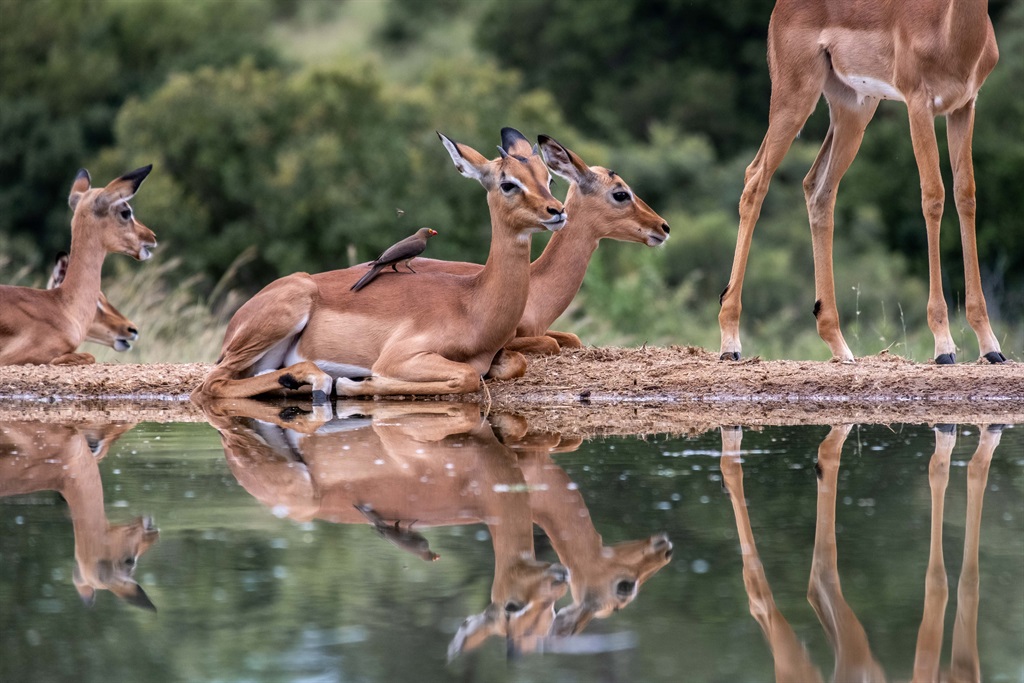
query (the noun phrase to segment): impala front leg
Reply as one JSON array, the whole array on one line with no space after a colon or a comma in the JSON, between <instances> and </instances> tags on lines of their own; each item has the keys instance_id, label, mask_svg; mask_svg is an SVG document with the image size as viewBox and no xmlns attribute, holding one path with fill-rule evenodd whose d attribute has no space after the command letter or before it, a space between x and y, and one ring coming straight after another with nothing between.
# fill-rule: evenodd
<instances>
[{"instance_id":1,"label":"impala front leg","mask_svg":"<svg viewBox=\"0 0 1024 683\"><path fill-rule=\"evenodd\" d=\"M95 358L92 354L83 352L79 353L72 352L64 354L57 357L50 361L50 365L86 365L96 363Z\"/></svg>"},{"instance_id":2,"label":"impala front leg","mask_svg":"<svg viewBox=\"0 0 1024 683\"><path fill-rule=\"evenodd\" d=\"M524 356L519 351L511 350L507 345L496 354L486 375L486 379L508 380L520 377L525 374L527 367L527 362Z\"/></svg>"},{"instance_id":3,"label":"impala front leg","mask_svg":"<svg viewBox=\"0 0 1024 683\"><path fill-rule=\"evenodd\" d=\"M526 337L515 337L506 344L505 349L509 351L521 353L528 353L540 355L557 355L560 351L560 346L556 340L549 336Z\"/></svg>"},{"instance_id":4,"label":"impala front leg","mask_svg":"<svg viewBox=\"0 0 1024 683\"><path fill-rule=\"evenodd\" d=\"M373 368L373 374L365 380L355 380L343 377L338 378L335 385L338 396L436 395L443 394L461 394L474 392L480 388L481 380L479 373L470 365L453 361L434 353L419 353L409 358L399 361L378 359Z\"/></svg>"}]
</instances>

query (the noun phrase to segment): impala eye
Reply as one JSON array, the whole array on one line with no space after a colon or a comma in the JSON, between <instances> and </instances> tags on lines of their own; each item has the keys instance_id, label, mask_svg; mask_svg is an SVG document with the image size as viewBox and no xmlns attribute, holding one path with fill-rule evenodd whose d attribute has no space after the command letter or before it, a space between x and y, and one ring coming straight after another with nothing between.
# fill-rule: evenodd
<instances>
[{"instance_id":1,"label":"impala eye","mask_svg":"<svg viewBox=\"0 0 1024 683\"><path fill-rule=\"evenodd\" d=\"M619 190L613 193L612 196L615 201L620 203L628 201L630 199L630 195L628 192Z\"/></svg>"},{"instance_id":2,"label":"impala eye","mask_svg":"<svg viewBox=\"0 0 1024 683\"><path fill-rule=\"evenodd\" d=\"M123 220L128 220L132 217L132 212L130 208L125 208L120 211L120 215Z\"/></svg>"},{"instance_id":3,"label":"impala eye","mask_svg":"<svg viewBox=\"0 0 1024 683\"><path fill-rule=\"evenodd\" d=\"M523 609L523 605L515 602L509 601L504 607L505 612L510 614L519 612Z\"/></svg>"},{"instance_id":4,"label":"impala eye","mask_svg":"<svg viewBox=\"0 0 1024 683\"><path fill-rule=\"evenodd\" d=\"M500 187L501 191L506 194L510 194L519 188L515 183L509 182L501 182Z\"/></svg>"}]
</instances>

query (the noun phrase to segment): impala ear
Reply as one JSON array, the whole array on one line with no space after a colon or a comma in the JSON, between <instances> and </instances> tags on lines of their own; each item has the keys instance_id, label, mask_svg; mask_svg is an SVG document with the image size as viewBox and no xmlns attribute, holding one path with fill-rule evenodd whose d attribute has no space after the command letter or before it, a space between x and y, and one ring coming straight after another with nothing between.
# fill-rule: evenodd
<instances>
[{"instance_id":1,"label":"impala ear","mask_svg":"<svg viewBox=\"0 0 1024 683\"><path fill-rule=\"evenodd\" d=\"M455 142L438 132L439 137L451 157L456 168L463 176L476 180L486 187L489 179L488 160L478 152L469 146Z\"/></svg>"},{"instance_id":2,"label":"impala ear","mask_svg":"<svg viewBox=\"0 0 1024 683\"><path fill-rule=\"evenodd\" d=\"M584 629L594 616L594 610L582 603L575 603L558 610L550 634L557 637L566 637L579 634Z\"/></svg>"},{"instance_id":3,"label":"impala ear","mask_svg":"<svg viewBox=\"0 0 1024 683\"><path fill-rule=\"evenodd\" d=\"M67 252L62 251L57 253L53 269L47 285L47 289L52 289L61 285L65 278L66 274L69 256Z\"/></svg>"},{"instance_id":4,"label":"impala ear","mask_svg":"<svg viewBox=\"0 0 1024 683\"><path fill-rule=\"evenodd\" d=\"M502 142L501 147L506 153L522 157L526 157L531 155L532 149L528 139L516 129L510 127L506 127L501 130L501 138Z\"/></svg>"},{"instance_id":5,"label":"impala ear","mask_svg":"<svg viewBox=\"0 0 1024 683\"><path fill-rule=\"evenodd\" d=\"M469 617L465 620L450 643L448 649L448 662L452 661L462 653L472 651L478 647L491 636L506 634L504 619L501 607L492 602L483 612Z\"/></svg>"},{"instance_id":6,"label":"impala ear","mask_svg":"<svg viewBox=\"0 0 1024 683\"><path fill-rule=\"evenodd\" d=\"M585 192L592 186L594 173L580 157L547 135L539 135L538 140L543 160L552 172L570 182L576 183Z\"/></svg>"},{"instance_id":7,"label":"impala ear","mask_svg":"<svg viewBox=\"0 0 1024 683\"><path fill-rule=\"evenodd\" d=\"M132 198L152 169L152 163L129 172L111 182L105 187L103 193L97 198L95 209L97 213L104 213L109 209L112 203L119 202L126 202Z\"/></svg>"},{"instance_id":8,"label":"impala ear","mask_svg":"<svg viewBox=\"0 0 1024 683\"><path fill-rule=\"evenodd\" d=\"M69 208L74 212L83 194L90 189L91 183L91 179L87 170L83 168L78 171L72 186L68 200Z\"/></svg>"}]
</instances>

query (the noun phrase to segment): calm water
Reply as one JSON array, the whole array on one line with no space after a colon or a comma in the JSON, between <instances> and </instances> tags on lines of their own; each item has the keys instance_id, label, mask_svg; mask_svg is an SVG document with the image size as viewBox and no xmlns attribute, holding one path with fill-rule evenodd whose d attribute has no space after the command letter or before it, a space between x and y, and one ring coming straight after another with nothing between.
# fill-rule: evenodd
<instances>
[{"instance_id":1,"label":"calm water","mask_svg":"<svg viewBox=\"0 0 1024 683\"><path fill-rule=\"evenodd\" d=\"M513 414L479 421L476 405L365 402L338 407L343 415L322 426L309 414L253 404L205 424L71 425L0 424L0 681L760 681L785 680L910 680L915 670L979 671L984 681L1024 681L1024 429L917 425L732 428L687 438L612 438L581 442L533 431Z\"/></svg>"}]
</instances>

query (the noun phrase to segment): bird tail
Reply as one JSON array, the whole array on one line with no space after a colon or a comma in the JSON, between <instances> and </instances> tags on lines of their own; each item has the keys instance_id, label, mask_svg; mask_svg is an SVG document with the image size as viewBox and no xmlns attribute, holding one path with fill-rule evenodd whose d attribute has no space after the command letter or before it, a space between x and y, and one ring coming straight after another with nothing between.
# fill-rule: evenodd
<instances>
[{"instance_id":1,"label":"bird tail","mask_svg":"<svg viewBox=\"0 0 1024 683\"><path fill-rule=\"evenodd\" d=\"M375 265L350 288L351 291L358 291L371 282L378 274L382 268L381 266Z\"/></svg>"}]
</instances>

